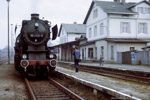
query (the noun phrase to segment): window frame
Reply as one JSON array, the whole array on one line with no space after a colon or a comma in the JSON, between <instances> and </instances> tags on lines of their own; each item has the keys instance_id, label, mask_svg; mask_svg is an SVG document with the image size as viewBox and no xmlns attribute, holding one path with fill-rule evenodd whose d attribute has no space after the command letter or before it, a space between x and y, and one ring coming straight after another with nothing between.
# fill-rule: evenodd
<instances>
[{"instance_id":1,"label":"window frame","mask_svg":"<svg viewBox=\"0 0 150 100\"><path fill-rule=\"evenodd\" d=\"M94 37L98 36L97 35L97 25L95 25L94 28Z\"/></svg>"},{"instance_id":2,"label":"window frame","mask_svg":"<svg viewBox=\"0 0 150 100\"><path fill-rule=\"evenodd\" d=\"M131 27L130 22L120 22L120 29L121 33L131 33Z\"/></svg>"},{"instance_id":3,"label":"window frame","mask_svg":"<svg viewBox=\"0 0 150 100\"><path fill-rule=\"evenodd\" d=\"M138 34L144 33L145 34L149 33L148 32L148 23L143 22L139 22L141 23L138 23Z\"/></svg>"},{"instance_id":4,"label":"window frame","mask_svg":"<svg viewBox=\"0 0 150 100\"><path fill-rule=\"evenodd\" d=\"M93 48L88 48L88 58L93 58Z\"/></svg>"},{"instance_id":5,"label":"window frame","mask_svg":"<svg viewBox=\"0 0 150 100\"><path fill-rule=\"evenodd\" d=\"M98 16L98 9L97 8L93 10L93 19L97 18Z\"/></svg>"},{"instance_id":6,"label":"window frame","mask_svg":"<svg viewBox=\"0 0 150 100\"><path fill-rule=\"evenodd\" d=\"M100 35L103 35L104 33L104 23L100 23Z\"/></svg>"}]
</instances>

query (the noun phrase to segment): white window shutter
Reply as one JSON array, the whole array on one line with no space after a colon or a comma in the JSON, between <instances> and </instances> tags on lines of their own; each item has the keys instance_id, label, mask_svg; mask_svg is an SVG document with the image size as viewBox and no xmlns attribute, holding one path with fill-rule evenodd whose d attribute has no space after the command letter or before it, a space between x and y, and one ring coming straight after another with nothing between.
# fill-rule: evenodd
<instances>
[{"instance_id":1,"label":"white window shutter","mask_svg":"<svg viewBox=\"0 0 150 100\"><path fill-rule=\"evenodd\" d=\"M147 26L148 26L146 22L145 24L145 32L147 35Z\"/></svg>"},{"instance_id":2,"label":"white window shutter","mask_svg":"<svg viewBox=\"0 0 150 100\"><path fill-rule=\"evenodd\" d=\"M140 32L140 23L138 23L138 35Z\"/></svg>"},{"instance_id":3,"label":"white window shutter","mask_svg":"<svg viewBox=\"0 0 150 100\"><path fill-rule=\"evenodd\" d=\"M128 29L127 27L128 31L126 32L130 33L131 31L130 25L131 26L129 22L128 24Z\"/></svg>"}]
</instances>

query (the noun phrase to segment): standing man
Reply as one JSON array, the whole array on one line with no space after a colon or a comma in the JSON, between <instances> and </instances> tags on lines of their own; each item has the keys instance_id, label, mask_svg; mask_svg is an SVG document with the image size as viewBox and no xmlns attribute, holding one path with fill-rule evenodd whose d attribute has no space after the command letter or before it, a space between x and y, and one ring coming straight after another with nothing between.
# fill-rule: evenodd
<instances>
[{"instance_id":1,"label":"standing man","mask_svg":"<svg viewBox=\"0 0 150 100\"><path fill-rule=\"evenodd\" d=\"M74 56L74 60L76 71L77 72L78 72L79 64L80 55L80 51L78 49L78 45L77 47L76 45L75 50L73 54Z\"/></svg>"}]
</instances>

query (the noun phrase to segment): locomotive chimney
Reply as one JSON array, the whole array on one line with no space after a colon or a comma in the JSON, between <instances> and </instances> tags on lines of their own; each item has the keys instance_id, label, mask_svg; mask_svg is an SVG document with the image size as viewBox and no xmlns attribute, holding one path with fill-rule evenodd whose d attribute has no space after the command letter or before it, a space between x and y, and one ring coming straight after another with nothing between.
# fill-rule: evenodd
<instances>
[{"instance_id":1,"label":"locomotive chimney","mask_svg":"<svg viewBox=\"0 0 150 100\"><path fill-rule=\"evenodd\" d=\"M34 19L39 19L39 14L31 14L31 20Z\"/></svg>"},{"instance_id":2,"label":"locomotive chimney","mask_svg":"<svg viewBox=\"0 0 150 100\"><path fill-rule=\"evenodd\" d=\"M114 0L114 2L120 2L120 0Z\"/></svg>"},{"instance_id":3,"label":"locomotive chimney","mask_svg":"<svg viewBox=\"0 0 150 100\"><path fill-rule=\"evenodd\" d=\"M122 0L122 3L126 3L126 0Z\"/></svg>"}]
</instances>

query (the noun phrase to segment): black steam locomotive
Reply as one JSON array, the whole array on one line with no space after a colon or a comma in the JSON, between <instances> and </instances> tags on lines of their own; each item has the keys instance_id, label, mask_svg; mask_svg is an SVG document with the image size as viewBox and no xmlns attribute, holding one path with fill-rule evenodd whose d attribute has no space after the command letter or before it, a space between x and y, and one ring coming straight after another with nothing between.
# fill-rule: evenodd
<instances>
[{"instance_id":1,"label":"black steam locomotive","mask_svg":"<svg viewBox=\"0 0 150 100\"><path fill-rule=\"evenodd\" d=\"M57 25L56 25L52 28L51 27L50 22L46 20L43 20L39 19L39 14L31 14L31 20L23 20L22 22L22 26L20 34L17 36L15 46L15 55L14 57L15 69L25 75L30 76L34 76L45 75L47 76L50 72L54 70L56 66L56 55L54 54L48 49L47 44L47 43L50 38L53 40L55 40L57 36ZM51 28L52 30L52 39L51 36L50 31Z\"/></svg>"}]
</instances>

